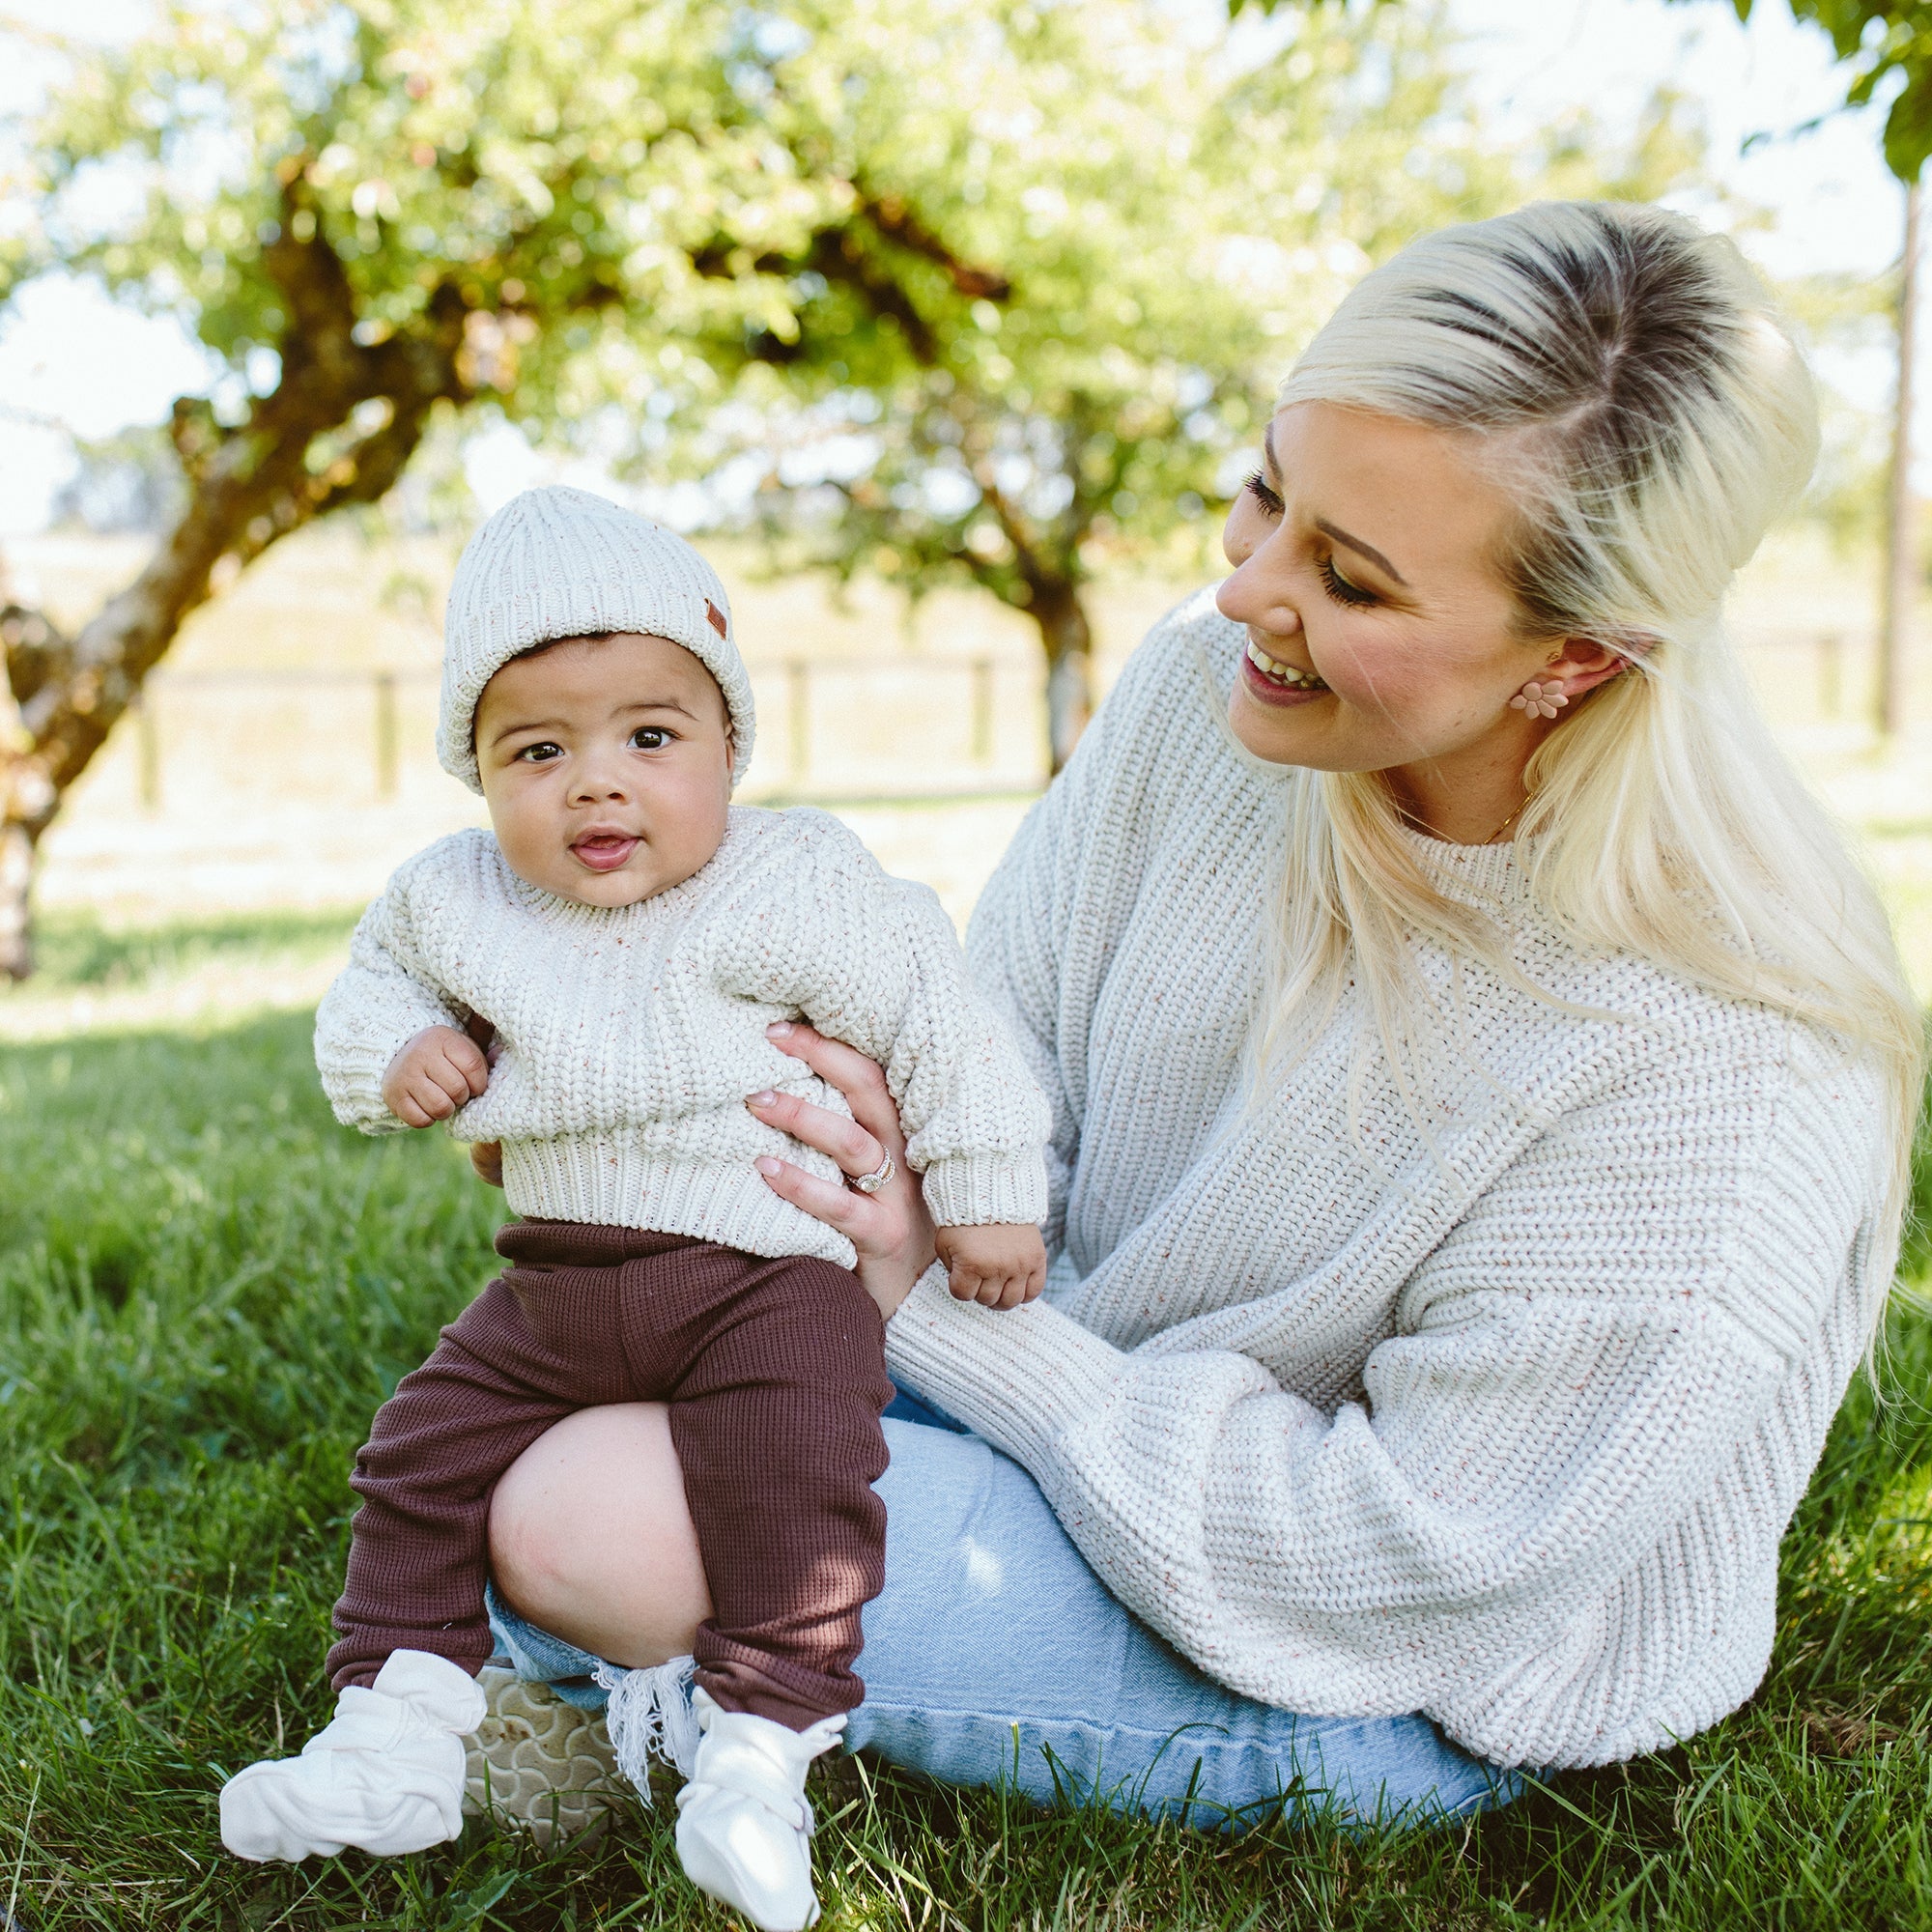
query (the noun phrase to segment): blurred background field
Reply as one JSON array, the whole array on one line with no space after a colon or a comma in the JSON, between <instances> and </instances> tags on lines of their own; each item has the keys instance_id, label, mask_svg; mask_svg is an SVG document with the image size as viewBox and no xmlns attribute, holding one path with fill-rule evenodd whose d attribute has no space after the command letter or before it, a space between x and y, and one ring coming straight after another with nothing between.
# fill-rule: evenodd
<instances>
[{"instance_id":1,"label":"blurred background field","mask_svg":"<svg viewBox=\"0 0 1932 1932\"><path fill-rule=\"evenodd\" d=\"M234 922L295 911L340 923L408 852L479 810L430 758L440 600L454 554L478 518L528 482L561 479L625 498L698 536L731 581L763 724L746 798L825 804L963 920L1002 846L1153 616L1214 574L1215 529L1295 349L1361 271L1422 230L1554 194L1658 200L1732 235L1775 285L1823 382L1825 451L1812 491L1744 578L1732 614L1755 694L1884 881L1921 987L1932 989L1932 700L1923 519L1887 503L1890 469L1925 496L1926 464L1889 464L1902 321L1901 186L1882 156L1915 56L1876 43L1859 60L1893 63L1872 102L1844 104L1861 68L1783 10L1646 0L1414 0L1384 6L1119 0L870 0L867 9L746 12L709 0L509 0L486 20L453 0L14 2L0 118L0 977L33 972L30 899L42 919L43 971L0 997L0 1031L17 1036L313 998L327 952L249 966ZM51 967L71 940L222 926L216 948L156 944L74 990ZM1903 565L1900 700L1877 730L1880 562L1889 530Z\"/></svg>"},{"instance_id":2,"label":"blurred background field","mask_svg":"<svg viewBox=\"0 0 1932 1932\"><path fill-rule=\"evenodd\" d=\"M402 859L443 832L484 820L480 801L439 770L433 753L441 599L456 544L444 536L397 541L342 522L292 537L187 623L176 648L78 785L42 849L42 971L24 986L0 986L0 1038L232 1013L311 1003L339 962L354 915ZM759 744L741 796L749 803L823 805L850 822L892 870L930 883L962 925L989 870L1047 777L1047 736L1036 637L1024 617L969 589L942 590L917 604L877 578L770 577L748 543L707 543L728 581L759 706ZM1874 614L1871 566L1802 526L1780 533L1744 577L1730 617L1759 703L1864 852L1892 907L1918 986L1932 999L1932 652L1915 667L1906 731L1885 744L1870 727ZM0 550L15 584L58 612L92 610L138 569L149 540L71 530L9 539ZM1104 577L1093 588L1095 685L1103 693L1151 622L1200 584L1178 573Z\"/></svg>"}]
</instances>

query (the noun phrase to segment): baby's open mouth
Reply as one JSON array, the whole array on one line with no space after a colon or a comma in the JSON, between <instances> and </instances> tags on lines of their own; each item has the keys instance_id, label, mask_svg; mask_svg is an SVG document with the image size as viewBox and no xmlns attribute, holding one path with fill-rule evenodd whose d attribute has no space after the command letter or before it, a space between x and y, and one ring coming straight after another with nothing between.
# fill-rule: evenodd
<instances>
[{"instance_id":1,"label":"baby's open mouth","mask_svg":"<svg viewBox=\"0 0 1932 1932\"><path fill-rule=\"evenodd\" d=\"M1325 691L1329 689L1319 675L1272 658L1250 639L1247 649L1248 660L1262 674L1272 682L1289 689L1311 691Z\"/></svg>"},{"instance_id":2,"label":"baby's open mouth","mask_svg":"<svg viewBox=\"0 0 1932 1932\"><path fill-rule=\"evenodd\" d=\"M572 843L570 849L575 857L591 868L602 871L614 870L626 863L639 842L637 837L611 832L601 832L588 835Z\"/></svg>"}]
</instances>

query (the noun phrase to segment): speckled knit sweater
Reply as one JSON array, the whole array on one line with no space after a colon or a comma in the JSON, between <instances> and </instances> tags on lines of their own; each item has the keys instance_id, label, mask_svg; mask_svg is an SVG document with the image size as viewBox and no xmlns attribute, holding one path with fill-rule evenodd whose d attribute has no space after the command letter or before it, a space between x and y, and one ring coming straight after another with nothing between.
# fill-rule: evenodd
<instances>
[{"instance_id":1,"label":"speckled knit sweater","mask_svg":"<svg viewBox=\"0 0 1932 1932\"><path fill-rule=\"evenodd\" d=\"M1281 853L1288 777L1243 753L1224 723L1240 636L1203 594L1145 643L1060 781L1028 819L979 906L968 944L980 987L1018 1029L1054 1111L1050 1240L1060 1251L1046 1300L1007 1316L956 1304L930 1272L888 1327L893 1374L1024 1463L1097 1572L1123 1602L1214 1677L1264 1702L1314 1714L1428 1714L1467 1749L1507 1764L1583 1766L1622 1759L1705 1728L1752 1692L1773 1644L1776 1548L1886 1295L1896 1237L1884 1219L1888 1127L1878 1073L1756 1008L1717 999L1638 959L1579 957L1536 910L1509 849L1414 843L1446 891L1500 900L1528 977L1578 1004L1640 1017L1630 1025L1571 1016L1478 969L1463 969L1468 1047L1492 1078L1438 1076L1437 1158L1419 1141L1377 1053L1348 1093L1358 1018L1351 995L1274 1099L1244 1113L1236 1067Z\"/></svg>"},{"instance_id":2,"label":"speckled knit sweater","mask_svg":"<svg viewBox=\"0 0 1932 1932\"><path fill-rule=\"evenodd\" d=\"M764 1037L770 1021L805 1017L883 1065L936 1221L952 1226L1039 1221L1046 1210L1046 1109L1010 1038L971 990L955 932L929 890L886 875L852 833L822 811L733 808L720 851L685 883L626 909L588 908L554 896L512 873L491 833L456 833L403 865L357 927L348 967L325 995L316 1023L317 1061L338 1120L377 1133L403 1128L381 1097L382 1075L398 1048L425 1027L487 1018L501 1049L486 1094L459 1110L449 1128L462 1141L501 1140L507 1203L518 1214L691 1235L762 1256L815 1255L851 1266L850 1242L776 1196L752 1165L770 1152L836 1180L837 1165L753 1118L743 1101L765 1087L845 1111L842 1099Z\"/></svg>"}]
</instances>

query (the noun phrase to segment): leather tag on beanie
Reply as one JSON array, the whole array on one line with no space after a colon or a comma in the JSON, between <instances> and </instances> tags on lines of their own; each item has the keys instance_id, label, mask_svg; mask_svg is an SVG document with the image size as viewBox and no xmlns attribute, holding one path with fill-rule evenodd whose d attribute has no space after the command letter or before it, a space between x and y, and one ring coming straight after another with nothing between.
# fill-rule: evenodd
<instances>
[{"instance_id":1,"label":"leather tag on beanie","mask_svg":"<svg viewBox=\"0 0 1932 1932\"><path fill-rule=\"evenodd\" d=\"M713 601L706 599L706 610L708 621L721 638L727 637L727 623Z\"/></svg>"}]
</instances>

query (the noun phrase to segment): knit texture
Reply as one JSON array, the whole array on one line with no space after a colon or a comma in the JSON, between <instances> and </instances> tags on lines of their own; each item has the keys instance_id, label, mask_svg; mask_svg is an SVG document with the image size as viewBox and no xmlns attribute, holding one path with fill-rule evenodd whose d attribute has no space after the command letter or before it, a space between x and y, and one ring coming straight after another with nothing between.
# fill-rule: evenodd
<instances>
[{"instance_id":1,"label":"knit texture","mask_svg":"<svg viewBox=\"0 0 1932 1932\"><path fill-rule=\"evenodd\" d=\"M908 1133L908 1159L941 1226L1034 1222L1044 1216L1046 1109L1010 1037L971 989L954 929L930 890L887 876L851 832L819 810L732 808L720 850L692 879L628 908L583 907L519 879L487 831L461 831L404 864L356 927L348 966L327 992L317 1016L316 1058L338 1120L375 1133L403 1129L381 1096L382 1075L398 1049L423 1028L480 1016L495 1027L500 1051L487 1093L459 1111L449 1128L460 1141L501 1140L507 1203L520 1215L679 1233L764 1256L815 1255L848 1267L857 1260L847 1239L778 1197L752 1164L768 1153L838 1181L838 1166L750 1115L746 1096L772 1088L847 1113L842 1097L764 1037L771 1021L803 1017L881 1063Z\"/></svg>"},{"instance_id":2,"label":"knit texture","mask_svg":"<svg viewBox=\"0 0 1932 1932\"><path fill-rule=\"evenodd\" d=\"M1097 1572L1123 1602L1219 1681L1272 1705L1316 1715L1427 1713L1465 1748L1509 1765L1601 1765L1699 1731L1747 1698L1773 1643L1777 1546L1887 1295L1897 1232L1884 1217L1889 1130L1876 1069L1758 1008L1716 998L1633 957L1581 957L1532 904L1511 850L1413 842L1445 890L1497 906L1531 980L1632 1022L1576 1018L1465 963L1462 1030L1473 1067L1437 1076L1431 1152L1402 1104L1352 991L1280 1089L1244 1107L1238 1057L1255 998L1291 781L1238 747L1224 713L1243 637L1203 594L1157 627L1001 864L968 935L978 984L1016 1028L1053 1109L1050 1287L1039 1304L1003 1316L953 1303L932 1270L888 1327L894 1377L1022 1461ZM1421 970L1448 990L1447 959L1420 947Z\"/></svg>"},{"instance_id":3,"label":"knit texture","mask_svg":"<svg viewBox=\"0 0 1932 1932\"><path fill-rule=\"evenodd\" d=\"M733 726L733 783L750 763L756 720L750 680L732 636L728 601L721 580L694 548L672 532L590 493L558 485L524 492L495 513L471 537L457 565L445 611L445 646L438 737L438 755L444 769L477 792L482 789L473 744L475 709L491 677L510 659L532 645L578 636L624 633L662 637L696 655L720 685Z\"/></svg>"}]
</instances>

